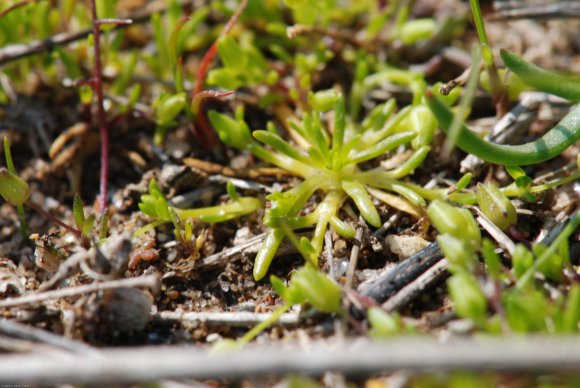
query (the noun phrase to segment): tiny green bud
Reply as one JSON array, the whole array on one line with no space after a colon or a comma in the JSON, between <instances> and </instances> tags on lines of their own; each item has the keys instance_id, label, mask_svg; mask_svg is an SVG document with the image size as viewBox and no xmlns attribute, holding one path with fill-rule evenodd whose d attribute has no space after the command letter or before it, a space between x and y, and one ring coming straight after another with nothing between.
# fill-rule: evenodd
<instances>
[{"instance_id":1,"label":"tiny green bud","mask_svg":"<svg viewBox=\"0 0 580 388\"><path fill-rule=\"evenodd\" d=\"M271 70L273 71L268 72L265 78L266 83L269 85L273 85L279 80L279 76L278 72Z\"/></svg>"},{"instance_id":2,"label":"tiny green bud","mask_svg":"<svg viewBox=\"0 0 580 388\"><path fill-rule=\"evenodd\" d=\"M493 66L494 62L494 57L493 53L491 49L487 44L483 43L481 45L481 52L482 58L485 63L487 67Z\"/></svg>"},{"instance_id":3,"label":"tiny green bud","mask_svg":"<svg viewBox=\"0 0 580 388\"><path fill-rule=\"evenodd\" d=\"M448 234L442 234L437 237L437 241L444 255L450 262L452 264L451 268L456 267L466 270L470 270L473 265L474 259L473 251L470 248L463 240L452 236Z\"/></svg>"},{"instance_id":4,"label":"tiny green bud","mask_svg":"<svg viewBox=\"0 0 580 388\"><path fill-rule=\"evenodd\" d=\"M402 26L400 39L405 45L410 45L422 40L430 38L434 33L436 29L436 23L434 19L430 18L423 18L421 19L417 19L411 20L407 22Z\"/></svg>"},{"instance_id":5,"label":"tiny green bud","mask_svg":"<svg viewBox=\"0 0 580 388\"><path fill-rule=\"evenodd\" d=\"M315 93L309 91L308 97L308 101L311 106L316 110L320 112L324 112L328 111L333 108L337 101L338 97L338 93L334 90L330 89L331 90L325 90L319 91Z\"/></svg>"},{"instance_id":6,"label":"tiny green bud","mask_svg":"<svg viewBox=\"0 0 580 388\"><path fill-rule=\"evenodd\" d=\"M472 215L467 209L457 208L441 200L434 200L428 207L427 212L434 225L441 234L447 233L466 242L470 248L475 249L478 247L481 240L481 234L478 225Z\"/></svg>"},{"instance_id":7,"label":"tiny green bud","mask_svg":"<svg viewBox=\"0 0 580 388\"><path fill-rule=\"evenodd\" d=\"M163 126L170 125L185 106L186 102L186 97L185 93L179 93L169 97L163 101L161 103L158 108L157 115L157 121L159 125Z\"/></svg>"},{"instance_id":8,"label":"tiny green bud","mask_svg":"<svg viewBox=\"0 0 580 388\"><path fill-rule=\"evenodd\" d=\"M430 144L434 135L436 128L438 127L438 123L433 114L426 105L419 105L414 107L409 116L412 127L417 133L417 137L412 140L412 144L414 149Z\"/></svg>"},{"instance_id":9,"label":"tiny green bud","mask_svg":"<svg viewBox=\"0 0 580 388\"><path fill-rule=\"evenodd\" d=\"M303 300L318 309L324 312L342 312L340 301L341 291L339 286L325 274L316 270L312 266L307 264L296 272L292 277L290 288L296 290L301 296Z\"/></svg>"},{"instance_id":10,"label":"tiny green bud","mask_svg":"<svg viewBox=\"0 0 580 388\"><path fill-rule=\"evenodd\" d=\"M226 187L226 191L233 201L237 201L239 198L238 194L237 194L235 186L231 180L227 182Z\"/></svg>"},{"instance_id":11,"label":"tiny green bud","mask_svg":"<svg viewBox=\"0 0 580 388\"><path fill-rule=\"evenodd\" d=\"M372 328L370 332L370 336L374 338L382 338L389 337L393 335L398 334L401 330L401 324L400 320L397 315L389 314L380 308L376 307L373 307L368 310L367 314L368 320Z\"/></svg>"},{"instance_id":12,"label":"tiny green bud","mask_svg":"<svg viewBox=\"0 0 580 388\"><path fill-rule=\"evenodd\" d=\"M90 105L92 101L93 96L93 92L91 87L88 85L81 85L79 88L79 96L82 104L85 105Z\"/></svg>"},{"instance_id":13,"label":"tiny green bud","mask_svg":"<svg viewBox=\"0 0 580 388\"><path fill-rule=\"evenodd\" d=\"M532 179L526 175L525 171L521 167L517 166L506 166L506 170L511 177L515 180L517 187L526 189L530 187L532 183Z\"/></svg>"},{"instance_id":14,"label":"tiny green bud","mask_svg":"<svg viewBox=\"0 0 580 388\"><path fill-rule=\"evenodd\" d=\"M76 193L73 202L73 212L75 223L78 229L82 229L84 224L85 218L82 201L78 193Z\"/></svg>"},{"instance_id":15,"label":"tiny green bud","mask_svg":"<svg viewBox=\"0 0 580 388\"><path fill-rule=\"evenodd\" d=\"M27 183L17 175L12 173L5 168L0 168L0 196L9 203L14 206L22 205L30 197L30 189Z\"/></svg>"},{"instance_id":16,"label":"tiny green bud","mask_svg":"<svg viewBox=\"0 0 580 388\"><path fill-rule=\"evenodd\" d=\"M516 209L507 196L500 191L498 187L492 184L484 185L479 184L476 193L480 208L485 215L497 226L502 230L505 230L516 223L517 219Z\"/></svg>"},{"instance_id":17,"label":"tiny green bud","mask_svg":"<svg viewBox=\"0 0 580 388\"><path fill-rule=\"evenodd\" d=\"M215 111L211 111L207 114L211 123L218 132L221 141L227 145L235 148L243 150L253 143L252 137L249 129L246 123L242 120L237 120L226 115Z\"/></svg>"},{"instance_id":18,"label":"tiny green bud","mask_svg":"<svg viewBox=\"0 0 580 388\"><path fill-rule=\"evenodd\" d=\"M467 173L461 177L456 183L457 191L460 191L464 189L468 186L472 179L473 175L472 173Z\"/></svg>"},{"instance_id":19,"label":"tiny green bud","mask_svg":"<svg viewBox=\"0 0 580 388\"><path fill-rule=\"evenodd\" d=\"M472 319L476 323L481 325L485 322L487 311L487 300L477 280L471 274L463 272L464 273L457 274L450 278L447 284L450 295L454 303L455 309L457 313L460 317Z\"/></svg>"}]
</instances>

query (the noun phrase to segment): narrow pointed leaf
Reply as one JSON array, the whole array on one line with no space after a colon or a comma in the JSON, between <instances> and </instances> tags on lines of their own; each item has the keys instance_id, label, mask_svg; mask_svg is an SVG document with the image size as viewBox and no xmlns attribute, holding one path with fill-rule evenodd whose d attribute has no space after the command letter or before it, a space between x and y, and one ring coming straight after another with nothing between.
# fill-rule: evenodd
<instances>
[{"instance_id":1,"label":"narrow pointed leaf","mask_svg":"<svg viewBox=\"0 0 580 388\"><path fill-rule=\"evenodd\" d=\"M381 227L381 220L377 210L372 201L364 185L356 181L342 181L342 187L348 195L352 198L363 217L370 224L376 227Z\"/></svg>"}]
</instances>

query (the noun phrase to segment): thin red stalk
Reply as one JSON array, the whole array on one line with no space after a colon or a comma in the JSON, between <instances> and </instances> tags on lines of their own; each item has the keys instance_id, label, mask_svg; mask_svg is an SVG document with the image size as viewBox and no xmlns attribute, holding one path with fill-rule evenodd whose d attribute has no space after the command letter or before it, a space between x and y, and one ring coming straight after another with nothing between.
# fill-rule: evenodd
<instances>
[{"instance_id":1,"label":"thin red stalk","mask_svg":"<svg viewBox=\"0 0 580 388\"><path fill-rule=\"evenodd\" d=\"M101 144L101 160L99 209L102 215L105 211L107 206L107 192L109 163L109 133L106 121L104 107L103 82L100 45L100 34L101 36L100 26L104 24L131 24L133 20L119 19L98 19L96 7L96 0L91 0L90 2L92 21L92 27L94 43L94 81L92 85L97 97L97 118L99 129Z\"/></svg>"},{"instance_id":2,"label":"thin red stalk","mask_svg":"<svg viewBox=\"0 0 580 388\"><path fill-rule=\"evenodd\" d=\"M212 98L222 99L234 93L234 91L221 92L212 90L205 90L195 95L191 105L193 115L196 120L194 124L194 131L196 135L203 143L207 148L215 152L220 143L219 142L216 134L208 120L205 112L201 109L203 101Z\"/></svg>"},{"instance_id":3,"label":"thin red stalk","mask_svg":"<svg viewBox=\"0 0 580 388\"><path fill-rule=\"evenodd\" d=\"M94 42L94 66L95 64L94 74L95 82L93 87L97 97L97 118L99 129L101 144L101 159L100 182L100 191L99 204L100 212L103 213L107 206L108 163L109 145L109 136L108 129L105 118L104 105L104 99L102 86L103 80L100 53L100 25L98 21L96 6L96 0L90 0L92 20L92 26Z\"/></svg>"},{"instance_id":4,"label":"thin red stalk","mask_svg":"<svg viewBox=\"0 0 580 388\"><path fill-rule=\"evenodd\" d=\"M213 59L217 53L217 41L212 44L212 45L208 51L205 54L200 63L200 66L197 72L197 77L194 89L193 88L192 98L195 98L196 95L202 91L204 84L205 78L210 66Z\"/></svg>"},{"instance_id":5,"label":"thin red stalk","mask_svg":"<svg viewBox=\"0 0 580 388\"><path fill-rule=\"evenodd\" d=\"M195 98L195 95L202 91L204 82L208 71L212 61L217 53L217 41L219 40L219 36L204 56L201 62L197 73L197 77L195 86L193 90L192 98ZM241 14L247 5L248 0L242 0L240 4L232 16L226 24L224 28L220 34L220 37L225 36L233 27L241 15Z\"/></svg>"},{"instance_id":6,"label":"thin red stalk","mask_svg":"<svg viewBox=\"0 0 580 388\"><path fill-rule=\"evenodd\" d=\"M200 110L202 100L208 96L202 95L198 97L202 91L204 86L204 82L211 64L218 52L217 44L219 37L213 43L203 57L198 70L195 85L192 91L192 104L194 112L195 121L194 126L194 132L201 142L209 149L215 151L219 143L216 135L207 119L202 113L198 115L195 111ZM242 0L232 16L226 24L220 34L220 37L225 36L233 27L241 15L249 0ZM223 96L216 95L218 98Z\"/></svg>"},{"instance_id":7,"label":"thin red stalk","mask_svg":"<svg viewBox=\"0 0 580 388\"><path fill-rule=\"evenodd\" d=\"M42 215L49 220L55 223L70 232L74 234L78 239L83 239L82 232L79 230L65 223L50 213L46 211L36 204L29 200L24 204L26 205Z\"/></svg>"},{"instance_id":8,"label":"thin red stalk","mask_svg":"<svg viewBox=\"0 0 580 388\"><path fill-rule=\"evenodd\" d=\"M196 94L193 100L191 105L193 114L197 116L200 112L201 104L205 99L212 98L224 98L234 93L234 91L229 91L223 92L212 90L206 90Z\"/></svg>"}]
</instances>

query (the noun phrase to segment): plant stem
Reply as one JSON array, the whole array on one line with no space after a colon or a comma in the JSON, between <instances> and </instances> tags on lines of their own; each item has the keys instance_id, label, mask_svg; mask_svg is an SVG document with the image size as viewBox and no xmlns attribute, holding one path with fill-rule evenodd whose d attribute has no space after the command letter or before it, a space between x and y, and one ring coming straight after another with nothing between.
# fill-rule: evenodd
<instances>
[{"instance_id":1,"label":"plant stem","mask_svg":"<svg viewBox=\"0 0 580 388\"><path fill-rule=\"evenodd\" d=\"M93 81L91 85L97 96L97 118L101 143L101 154L100 159L101 161L99 199L99 210L103 216L107 206L108 164L109 148L109 133L106 121L104 106L103 81L100 45L101 25L106 24L112 24L116 25L125 24L131 24L133 20L125 19L99 19L97 14L96 5L96 0L91 0L90 4L92 20L92 29L94 44L94 70Z\"/></svg>"},{"instance_id":2,"label":"plant stem","mask_svg":"<svg viewBox=\"0 0 580 388\"><path fill-rule=\"evenodd\" d=\"M95 90L97 98L97 118L99 129L101 144L101 153L100 188L99 207L102 214L107 206L108 161L109 147L109 137L108 128L105 120L104 103L104 99L102 87L103 80L100 53L100 25L97 14L96 5L96 0L91 0L90 3L92 19L92 26L94 42L94 78L93 89Z\"/></svg>"},{"instance_id":3,"label":"plant stem","mask_svg":"<svg viewBox=\"0 0 580 388\"><path fill-rule=\"evenodd\" d=\"M491 91L494 102L496 106L497 114L500 117L504 116L508 109L507 105L509 102L507 98L507 94L503 86L494 62L494 57L489 44L483 20L481 9L479 4L479 0L470 0L470 4L481 48L483 54L484 64L488 72ZM479 60L477 63L472 62L472 66L479 66Z\"/></svg>"},{"instance_id":4,"label":"plant stem","mask_svg":"<svg viewBox=\"0 0 580 388\"><path fill-rule=\"evenodd\" d=\"M453 151L456 142L462 128L462 121L468 114L473 102L479 80L479 73L480 68L479 64L481 60L481 49L479 45L474 45L472 52L472 66L468 77L467 86L459 104L458 110L455 114L449 130L443 150L444 159L448 159Z\"/></svg>"},{"instance_id":5,"label":"plant stem","mask_svg":"<svg viewBox=\"0 0 580 388\"><path fill-rule=\"evenodd\" d=\"M212 61L218 53L217 41L223 36L227 35L234 26L243 11L247 7L248 0L242 0L232 16L223 29L219 36L206 53L202 59L197 72L197 76L194 88L192 92L192 101L197 101L198 106L201 106L202 100L196 98L198 94L202 92L205 79ZM199 114L194 113L195 119L194 132L200 141L211 150L215 150L219 143L218 139L207 120L203 112L198 112ZM217 97L224 97L230 94L225 94Z\"/></svg>"},{"instance_id":6,"label":"plant stem","mask_svg":"<svg viewBox=\"0 0 580 388\"><path fill-rule=\"evenodd\" d=\"M42 215L49 220L53 222L67 230L72 233L77 237L82 240L84 239L81 231L65 223L50 213L46 211L36 204L30 200L26 202L27 207L28 206Z\"/></svg>"}]
</instances>

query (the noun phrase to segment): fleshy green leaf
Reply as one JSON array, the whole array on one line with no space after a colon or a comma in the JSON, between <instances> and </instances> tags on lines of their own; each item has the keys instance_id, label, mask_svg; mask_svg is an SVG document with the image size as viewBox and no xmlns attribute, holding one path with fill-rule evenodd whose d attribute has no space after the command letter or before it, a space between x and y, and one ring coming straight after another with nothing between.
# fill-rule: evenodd
<instances>
[{"instance_id":1,"label":"fleshy green leaf","mask_svg":"<svg viewBox=\"0 0 580 388\"><path fill-rule=\"evenodd\" d=\"M30 189L27 183L17 175L12 173L5 168L0 168L0 196L9 203L14 206L19 206L28 200L30 193Z\"/></svg>"},{"instance_id":2,"label":"fleshy green leaf","mask_svg":"<svg viewBox=\"0 0 580 388\"><path fill-rule=\"evenodd\" d=\"M542 91L576 102L580 101L580 82L575 78L546 70L526 61L515 54L505 50L501 50L500 54L506 66L523 80L527 84Z\"/></svg>"}]
</instances>

